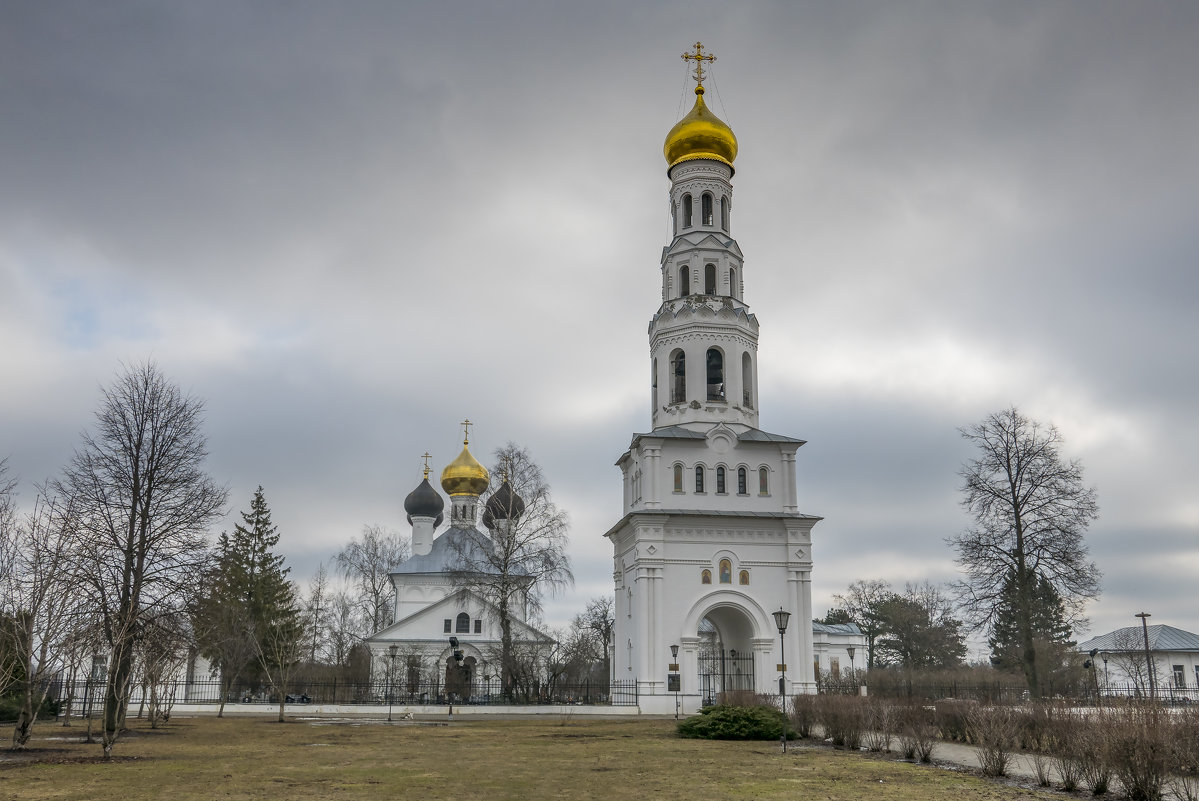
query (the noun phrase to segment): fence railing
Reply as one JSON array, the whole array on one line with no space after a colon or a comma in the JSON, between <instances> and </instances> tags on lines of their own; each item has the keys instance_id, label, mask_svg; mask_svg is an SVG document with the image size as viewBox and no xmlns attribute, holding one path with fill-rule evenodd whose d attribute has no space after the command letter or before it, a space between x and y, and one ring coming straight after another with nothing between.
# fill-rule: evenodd
<instances>
[{"instance_id":1,"label":"fence railing","mask_svg":"<svg viewBox=\"0 0 1199 801\"><path fill-rule=\"evenodd\" d=\"M1015 704L1030 700L1027 686L972 682L928 683L903 680L880 682L825 679L817 684L820 694L858 694L862 683L866 684L868 695L877 697L921 699L931 701L942 699L971 700L986 704ZM1115 699L1149 699L1151 695L1148 689L1134 684L1112 684L1097 687L1074 684L1066 687L1045 687L1043 698L1067 700L1082 704L1092 705ZM1199 704L1199 687L1179 687L1170 685L1157 687L1152 697L1166 705Z\"/></svg>"},{"instance_id":2,"label":"fence railing","mask_svg":"<svg viewBox=\"0 0 1199 801\"><path fill-rule=\"evenodd\" d=\"M538 682L525 686L504 689L499 679L452 686L437 682L396 683L292 682L285 694L286 703L338 705L471 705L546 705L550 704L636 706L638 702L637 682L633 681L562 683L551 684ZM73 715L86 715L90 708L99 709L104 700L104 682L79 681L72 684L58 681L49 695ZM222 694L220 681L182 682L159 684L155 694L163 704L220 704ZM243 684L226 691L224 700L228 704L277 704L280 698L267 687ZM151 688L135 685L131 690L130 707L151 702Z\"/></svg>"}]
</instances>

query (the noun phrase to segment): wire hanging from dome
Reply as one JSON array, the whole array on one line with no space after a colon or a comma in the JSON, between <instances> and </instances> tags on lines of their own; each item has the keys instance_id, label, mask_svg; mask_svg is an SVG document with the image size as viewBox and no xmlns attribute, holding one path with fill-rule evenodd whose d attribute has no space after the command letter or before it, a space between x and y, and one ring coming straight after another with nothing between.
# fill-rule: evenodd
<instances>
[{"instance_id":1,"label":"wire hanging from dome","mask_svg":"<svg viewBox=\"0 0 1199 801\"><path fill-rule=\"evenodd\" d=\"M683 79L682 86L680 92L678 104L676 110L675 120L681 119L687 94L688 82L690 77L691 69L689 65L684 60Z\"/></svg>"},{"instance_id":2,"label":"wire hanging from dome","mask_svg":"<svg viewBox=\"0 0 1199 801\"><path fill-rule=\"evenodd\" d=\"M710 79L711 84L716 96L716 100L720 106L720 117L730 128L733 127L731 117L724 106L716 79L714 67L710 66L707 78Z\"/></svg>"}]
</instances>

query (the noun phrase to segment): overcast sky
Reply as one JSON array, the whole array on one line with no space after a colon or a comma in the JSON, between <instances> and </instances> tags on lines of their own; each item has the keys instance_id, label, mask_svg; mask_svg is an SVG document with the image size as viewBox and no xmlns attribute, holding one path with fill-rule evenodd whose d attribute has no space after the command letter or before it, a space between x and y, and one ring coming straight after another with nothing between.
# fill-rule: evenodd
<instances>
[{"instance_id":1,"label":"overcast sky","mask_svg":"<svg viewBox=\"0 0 1199 801\"><path fill-rule=\"evenodd\" d=\"M231 488L231 517L263 484L294 576L303 579L369 522L407 531L402 505L428 449L437 472L459 452L463 417L476 421L471 448L482 460L509 439L530 448L571 520L576 589L547 606L548 622L563 623L590 597L611 591L611 548L602 535L621 515L618 457L649 423L647 323L660 302L659 255L669 233L663 137L692 101L681 53L699 38L717 57L707 99L739 136L733 231L746 255L745 296L760 321L761 427L808 440L798 455L800 510L825 517L814 531L816 612L856 578L945 582L956 575L944 538L964 528L957 470L972 453L957 431L1010 404L1063 433L1066 457L1081 459L1102 509L1087 538L1104 579L1103 597L1089 608L1094 632L1137 623L1132 613L1199 632L1194 592L1199 571L1199 265L1199 5L1181 2L507 3L298 2L0 3L0 455L22 479L22 500L67 462L120 364L153 359L182 388L206 400L211 473Z\"/></svg>"}]
</instances>

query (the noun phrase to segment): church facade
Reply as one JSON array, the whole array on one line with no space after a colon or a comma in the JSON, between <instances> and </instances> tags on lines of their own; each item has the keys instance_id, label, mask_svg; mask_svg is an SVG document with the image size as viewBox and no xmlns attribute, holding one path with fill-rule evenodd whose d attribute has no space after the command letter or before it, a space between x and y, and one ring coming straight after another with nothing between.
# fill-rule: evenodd
<instances>
[{"instance_id":1,"label":"church facade","mask_svg":"<svg viewBox=\"0 0 1199 801\"><path fill-rule=\"evenodd\" d=\"M670 711L678 699L687 713L729 691L778 692L785 672L787 694L815 692L811 589L812 529L821 518L799 511L794 460L803 440L759 429L758 321L746 301L747 278L743 253L732 233L734 164L738 143L731 129L705 106L703 64L713 59L695 46L695 96L694 108L669 133L665 142L672 236L660 259L661 299L649 325L651 430L633 435L629 448L617 461L623 480L623 516L606 534L613 546L615 594L613 679L637 681L643 711ZM781 642L774 612L781 610L791 615Z\"/></svg>"},{"instance_id":2,"label":"church facade","mask_svg":"<svg viewBox=\"0 0 1199 801\"><path fill-rule=\"evenodd\" d=\"M463 702L499 688L502 632L498 610L485 597L457 579L465 565L487 565L488 558L470 551L488 546L494 533L514 524L524 510L524 504L505 479L484 504L480 499L490 486L490 474L469 451L469 439L464 437L462 453L441 472L441 487L450 498L449 525L439 531L445 521L445 500L430 483L427 466L422 481L405 499L404 506L410 526L412 556L389 571L395 594L392 623L366 640L372 654L372 675L387 679L398 701L413 704L436 702L452 697ZM528 587L515 593L516 602L509 607L513 639L532 662L553 644L552 638L529 623ZM520 585L520 576L511 577Z\"/></svg>"}]
</instances>

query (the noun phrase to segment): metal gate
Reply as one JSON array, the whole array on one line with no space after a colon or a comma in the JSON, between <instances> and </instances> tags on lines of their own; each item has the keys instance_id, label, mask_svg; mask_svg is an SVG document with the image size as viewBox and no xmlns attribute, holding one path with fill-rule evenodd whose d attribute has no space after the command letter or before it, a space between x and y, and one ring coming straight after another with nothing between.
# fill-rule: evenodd
<instances>
[{"instance_id":1,"label":"metal gate","mask_svg":"<svg viewBox=\"0 0 1199 801\"><path fill-rule=\"evenodd\" d=\"M745 691L754 692L754 661L753 654L741 654L734 649L724 651L710 651L702 652L699 657L699 675L703 706L708 706L716 703L718 695L724 692Z\"/></svg>"}]
</instances>

